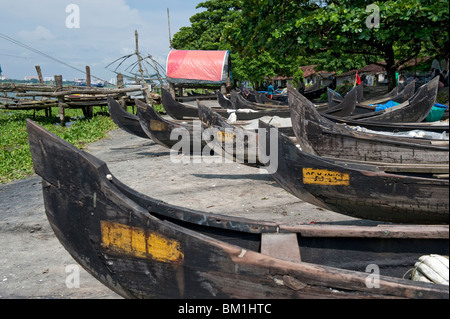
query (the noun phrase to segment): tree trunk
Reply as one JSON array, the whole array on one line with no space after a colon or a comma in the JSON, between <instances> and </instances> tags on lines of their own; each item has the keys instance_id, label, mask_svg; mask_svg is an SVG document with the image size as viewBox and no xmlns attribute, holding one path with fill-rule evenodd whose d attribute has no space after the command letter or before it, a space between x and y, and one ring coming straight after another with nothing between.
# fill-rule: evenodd
<instances>
[{"instance_id":1,"label":"tree trunk","mask_svg":"<svg viewBox=\"0 0 450 319\"><path fill-rule=\"evenodd\" d=\"M397 85L396 80L396 74L397 68L395 62L394 51L392 46L389 46L385 51L385 60L386 64L385 68L387 73L388 81L388 91L389 91L393 90L396 86Z\"/></svg>"}]
</instances>

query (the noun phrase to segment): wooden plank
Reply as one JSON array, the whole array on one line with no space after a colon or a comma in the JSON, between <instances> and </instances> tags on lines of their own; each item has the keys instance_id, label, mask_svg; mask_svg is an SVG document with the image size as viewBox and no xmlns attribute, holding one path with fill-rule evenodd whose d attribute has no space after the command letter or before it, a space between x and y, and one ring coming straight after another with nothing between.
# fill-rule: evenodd
<instances>
[{"instance_id":1,"label":"wooden plank","mask_svg":"<svg viewBox=\"0 0 450 319\"><path fill-rule=\"evenodd\" d=\"M288 261L295 262L301 262L300 250L297 239L297 235L293 233L263 233L261 240L261 252L262 254Z\"/></svg>"},{"instance_id":2,"label":"wooden plank","mask_svg":"<svg viewBox=\"0 0 450 319\"><path fill-rule=\"evenodd\" d=\"M444 167L403 167L396 165L394 166L379 166L380 170L382 170L386 172L399 172L420 173L433 173L437 174L441 173L447 173L449 172L449 168L448 166Z\"/></svg>"},{"instance_id":3,"label":"wooden plank","mask_svg":"<svg viewBox=\"0 0 450 319\"><path fill-rule=\"evenodd\" d=\"M375 226L358 226L336 225L315 225L307 224L305 225L297 225L293 226L285 225L280 225L280 232L297 233L303 237L333 237L337 238L341 237L348 238L397 238L412 239L416 238L439 239L449 239L449 229L448 225L385 225L383 224Z\"/></svg>"},{"instance_id":4,"label":"wooden plank","mask_svg":"<svg viewBox=\"0 0 450 319\"><path fill-rule=\"evenodd\" d=\"M449 173L449 168L448 164L426 164L422 163L418 164L410 163L403 164L399 163L387 163L371 161L366 161L356 160L345 158L344 159L331 157L327 156L322 157L326 159L333 160L337 164L346 166L350 163L364 165L369 165L376 166L380 171L391 172L400 172L423 173Z\"/></svg>"},{"instance_id":5,"label":"wooden plank","mask_svg":"<svg viewBox=\"0 0 450 319\"><path fill-rule=\"evenodd\" d=\"M110 88L100 89L95 89L93 88L89 89L75 88L73 89L67 88L63 91L57 92L51 91L53 92L41 92L19 93L15 95L18 97L39 96L56 97L64 96L72 94L88 94L92 95L107 94L107 95L112 94L117 94L122 93L142 91L142 88L134 87L136 88L108 89ZM30 90L34 90L31 87Z\"/></svg>"}]
</instances>

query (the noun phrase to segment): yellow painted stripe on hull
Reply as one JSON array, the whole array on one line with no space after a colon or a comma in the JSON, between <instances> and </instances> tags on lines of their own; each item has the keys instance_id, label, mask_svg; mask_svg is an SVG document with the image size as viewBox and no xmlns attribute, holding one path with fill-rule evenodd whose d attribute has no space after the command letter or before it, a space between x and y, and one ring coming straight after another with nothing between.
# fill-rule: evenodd
<instances>
[{"instance_id":1,"label":"yellow painted stripe on hull","mask_svg":"<svg viewBox=\"0 0 450 319\"><path fill-rule=\"evenodd\" d=\"M175 240L166 238L160 234L140 228L107 221L101 221L101 226L102 242L104 247L116 252L141 258L149 258L164 262L180 262L185 258L179 243Z\"/></svg>"}]
</instances>

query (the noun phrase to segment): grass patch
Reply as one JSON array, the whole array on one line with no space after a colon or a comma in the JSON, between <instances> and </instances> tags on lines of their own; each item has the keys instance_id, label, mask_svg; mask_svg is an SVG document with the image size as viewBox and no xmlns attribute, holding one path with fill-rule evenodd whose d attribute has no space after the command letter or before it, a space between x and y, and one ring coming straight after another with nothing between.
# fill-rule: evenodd
<instances>
[{"instance_id":1,"label":"grass patch","mask_svg":"<svg viewBox=\"0 0 450 319\"><path fill-rule=\"evenodd\" d=\"M9 110L0 110L0 183L6 183L28 177L34 174L33 166L28 141L28 137L26 129L26 119L29 118L53 133L72 144L81 149L85 148L87 144L105 138L107 131L118 128L111 119L104 107L94 107L94 117L85 119L81 110L75 109L67 109L65 113L67 122L72 122L71 126L61 127L59 124L59 117L55 116L51 117L45 117L44 110L36 112L35 118L33 118L33 111ZM52 108L52 115L58 114L58 108Z\"/></svg>"}]
</instances>

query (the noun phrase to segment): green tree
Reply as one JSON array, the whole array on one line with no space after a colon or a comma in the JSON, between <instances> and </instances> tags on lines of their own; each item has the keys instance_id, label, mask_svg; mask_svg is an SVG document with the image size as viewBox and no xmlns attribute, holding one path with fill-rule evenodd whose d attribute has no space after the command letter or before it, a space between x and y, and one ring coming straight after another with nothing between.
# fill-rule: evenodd
<instances>
[{"instance_id":1,"label":"green tree","mask_svg":"<svg viewBox=\"0 0 450 319\"><path fill-rule=\"evenodd\" d=\"M190 18L191 26L187 27L183 27L173 36L172 45L175 49L196 50L218 50L229 49L229 45L223 41L222 33L224 28L232 24L236 18L240 15L240 8L239 6L240 0L208 0L198 4L196 8L205 8L206 10L195 14Z\"/></svg>"},{"instance_id":2,"label":"green tree","mask_svg":"<svg viewBox=\"0 0 450 319\"><path fill-rule=\"evenodd\" d=\"M183 50L231 50L233 78L242 81L247 80L251 82L256 86L267 78L273 77L277 75L289 75L294 72L297 61L297 57L283 56L278 56L277 52L261 51L254 55L248 55L247 52L238 52L229 39L228 35L233 28L236 21L241 19L241 0L208 0L198 4L196 8L205 8L206 10L193 15L190 19L191 25L188 27L183 27L173 36L172 43L172 48Z\"/></svg>"},{"instance_id":3,"label":"green tree","mask_svg":"<svg viewBox=\"0 0 450 319\"><path fill-rule=\"evenodd\" d=\"M433 52L448 60L449 37L447 30L449 22L449 0L410 0L368 1L361 0L323 1L251 0L242 0L242 13L228 33L228 37L234 48L246 53L254 54L261 50L282 56L308 56L325 58L322 65L339 66L336 60L344 57L348 62L345 67L362 62L382 62L387 71L390 87L395 86L395 71L406 62L418 56L425 46L429 52ZM376 23L379 16L379 24Z\"/></svg>"}]
</instances>

